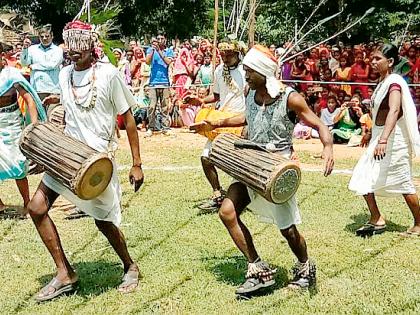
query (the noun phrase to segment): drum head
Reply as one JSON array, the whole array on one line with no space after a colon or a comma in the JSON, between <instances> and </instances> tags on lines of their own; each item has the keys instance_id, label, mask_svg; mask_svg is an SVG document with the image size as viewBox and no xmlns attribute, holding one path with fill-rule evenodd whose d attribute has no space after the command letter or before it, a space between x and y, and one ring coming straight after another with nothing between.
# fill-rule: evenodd
<instances>
[{"instance_id":1,"label":"drum head","mask_svg":"<svg viewBox=\"0 0 420 315\"><path fill-rule=\"evenodd\" d=\"M89 200L94 198L100 195L107 187L111 179L113 171L113 165L111 161L106 154L101 154L87 160L79 171L75 185L75 189L76 195L80 198L84 200Z\"/></svg>"},{"instance_id":2,"label":"drum head","mask_svg":"<svg viewBox=\"0 0 420 315\"><path fill-rule=\"evenodd\" d=\"M296 163L289 162L281 166L281 171L278 172L276 177L271 181L271 189L269 189L270 196L272 202L278 204L283 203L289 200L296 192L299 186L301 179L301 173L300 169Z\"/></svg>"}]
</instances>

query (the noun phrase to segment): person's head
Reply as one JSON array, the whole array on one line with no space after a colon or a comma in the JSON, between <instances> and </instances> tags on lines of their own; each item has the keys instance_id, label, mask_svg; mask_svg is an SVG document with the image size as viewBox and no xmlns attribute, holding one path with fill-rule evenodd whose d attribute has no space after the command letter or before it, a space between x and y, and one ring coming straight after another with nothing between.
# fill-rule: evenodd
<instances>
[{"instance_id":1,"label":"person's head","mask_svg":"<svg viewBox=\"0 0 420 315\"><path fill-rule=\"evenodd\" d=\"M133 60L134 52L132 49L130 49L126 51L126 59L130 62Z\"/></svg>"},{"instance_id":2,"label":"person's head","mask_svg":"<svg viewBox=\"0 0 420 315\"><path fill-rule=\"evenodd\" d=\"M227 37L219 43L218 48L220 52L220 55L224 64L228 67L235 67L239 64L240 60L240 54L245 52L245 47L243 43L235 40L233 40L228 37Z\"/></svg>"},{"instance_id":3,"label":"person's head","mask_svg":"<svg viewBox=\"0 0 420 315\"><path fill-rule=\"evenodd\" d=\"M195 59L197 65L199 65L203 64L203 55L201 53L197 53L199 54L196 54Z\"/></svg>"},{"instance_id":4,"label":"person's head","mask_svg":"<svg viewBox=\"0 0 420 315\"><path fill-rule=\"evenodd\" d=\"M276 47L273 43L272 45L270 45L269 49L270 51L273 55L274 57L275 53Z\"/></svg>"},{"instance_id":5,"label":"person's head","mask_svg":"<svg viewBox=\"0 0 420 315\"><path fill-rule=\"evenodd\" d=\"M113 53L115 57L118 61L120 61L122 57L122 50L118 48L117 48L113 50Z\"/></svg>"},{"instance_id":6,"label":"person's head","mask_svg":"<svg viewBox=\"0 0 420 315\"><path fill-rule=\"evenodd\" d=\"M332 57L337 60L340 58L340 52L338 48L333 48L332 53Z\"/></svg>"},{"instance_id":7,"label":"person's head","mask_svg":"<svg viewBox=\"0 0 420 315\"><path fill-rule=\"evenodd\" d=\"M341 67L343 68L348 67L348 60L345 56L341 56L339 60L340 66Z\"/></svg>"},{"instance_id":8,"label":"person's head","mask_svg":"<svg viewBox=\"0 0 420 315\"><path fill-rule=\"evenodd\" d=\"M201 97L201 99L206 97L208 95L208 91L207 88L203 87L200 87L198 90L197 94L200 99Z\"/></svg>"},{"instance_id":9,"label":"person's head","mask_svg":"<svg viewBox=\"0 0 420 315\"><path fill-rule=\"evenodd\" d=\"M355 55L355 63L360 64L364 64L363 53L361 51L357 51Z\"/></svg>"},{"instance_id":10,"label":"person's head","mask_svg":"<svg viewBox=\"0 0 420 315\"><path fill-rule=\"evenodd\" d=\"M323 72L323 77L324 81L330 81L328 80L332 79L332 72L329 68L327 69Z\"/></svg>"},{"instance_id":11,"label":"person's head","mask_svg":"<svg viewBox=\"0 0 420 315\"><path fill-rule=\"evenodd\" d=\"M63 38L65 46L69 49L69 55L72 62L78 67L90 66L95 58L94 45L96 38L93 33L92 28L90 24L79 21L75 21L73 22L67 23L63 31Z\"/></svg>"},{"instance_id":12,"label":"person's head","mask_svg":"<svg viewBox=\"0 0 420 315\"><path fill-rule=\"evenodd\" d=\"M189 50L191 50L192 47L190 42L188 41L190 40L185 39L182 46L184 47L182 48L185 48Z\"/></svg>"},{"instance_id":13,"label":"person's head","mask_svg":"<svg viewBox=\"0 0 420 315\"><path fill-rule=\"evenodd\" d=\"M416 48L413 44L408 50L408 58L413 59L417 58L416 57Z\"/></svg>"},{"instance_id":14,"label":"person's head","mask_svg":"<svg viewBox=\"0 0 420 315\"><path fill-rule=\"evenodd\" d=\"M326 98L327 98L329 94L329 90L327 86L323 86L322 89L321 93L321 97L325 99Z\"/></svg>"},{"instance_id":15,"label":"person's head","mask_svg":"<svg viewBox=\"0 0 420 315\"><path fill-rule=\"evenodd\" d=\"M327 106L330 112L333 112L336 108L338 106L338 102L336 97L335 95L331 95L329 96L328 97L327 102Z\"/></svg>"},{"instance_id":16,"label":"person's head","mask_svg":"<svg viewBox=\"0 0 420 315\"><path fill-rule=\"evenodd\" d=\"M322 68L324 68L328 67L329 61L328 63L328 58L326 56L322 55L320 59L320 64Z\"/></svg>"},{"instance_id":17,"label":"person's head","mask_svg":"<svg viewBox=\"0 0 420 315\"><path fill-rule=\"evenodd\" d=\"M385 44L374 51L372 56L371 65L373 71L378 73L382 77L386 75L387 73L391 73L394 66L398 64L399 62L398 48L394 45L390 44Z\"/></svg>"},{"instance_id":18,"label":"person's head","mask_svg":"<svg viewBox=\"0 0 420 315\"><path fill-rule=\"evenodd\" d=\"M198 53L198 48L195 46L191 48L191 53L194 58Z\"/></svg>"},{"instance_id":19,"label":"person's head","mask_svg":"<svg viewBox=\"0 0 420 315\"><path fill-rule=\"evenodd\" d=\"M314 48L310 50L310 58L313 59L318 59L318 52L316 48Z\"/></svg>"},{"instance_id":20,"label":"person's head","mask_svg":"<svg viewBox=\"0 0 420 315\"><path fill-rule=\"evenodd\" d=\"M351 98L350 103L351 101L352 107L356 107L356 106L360 107L361 102L361 98L360 95L356 94L354 94Z\"/></svg>"},{"instance_id":21,"label":"person's head","mask_svg":"<svg viewBox=\"0 0 420 315\"><path fill-rule=\"evenodd\" d=\"M51 45L53 40L53 34L51 30L51 25L46 25L40 28L38 33L39 35L39 39L41 43L44 47L47 47Z\"/></svg>"},{"instance_id":22,"label":"person's head","mask_svg":"<svg viewBox=\"0 0 420 315\"><path fill-rule=\"evenodd\" d=\"M261 90L265 89L272 99L279 95L280 91L280 83L276 80L275 75L277 68L277 63L275 57L273 56L268 48L260 45L253 46L244 58L243 62L245 73L245 78L251 90Z\"/></svg>"},{"instance_id":23,"label":"person's head","mask_svg":"<svg viewBox=\"0 0 420 315\"><path fill-rule=\"evenodd\" d=\"M210 65L212 57L210 54L206 53L206 55L205 55L203 60L203 64L207 66L208 65Z\"/></svg>"},{"instance_id":24,"label":"person's head","mask_svg":"<svg viewBox=\"0 0 420 315\"><path fill-rule=\"evenodd\" d=\"M368 86L367 90L367 94L369 99L372 97L374 90L375 89L371 86Z\"/></svg>"},{"instance_id":25,"label":"person's head","mask_svg":"<svg viewBox=\"0 0 420 315\"><path fill-rule=\"evenodd\" d=\"M149 96L150 89L148 84L145 84L143 90L144 97L148 98Z\"/></svg>"},{"instance_id":26,"label":"person's head","mask_svg":"<svg viewBox=\"0 0 420 315\"><path fill-rule=\"evenodd\" d=\"M337 99L339 103L342 103L343 102L346 95L346 92L343 90L339 90L337 93Z\"/></svg>"},{"instance_id":27,"label":"person's head","mask_svg":"<svg viewBox=\"0 0 420 315\"><path fill-rule=\"evenodd\" d=\"M21 52L22 50L22 44L21 43L17 43L15 46L15 52Z\"/></svg>"},{"instance_id":28,"label":"person's head","mask_svg":"<svg viewBox=\"0 0 420 315\"><path fill-rule=\"evenodd\" d=\"M166 38L163 32L159 32L156 38L158 43L161 48L164 48L166 44Z\"/></svg>"},{"instance_id":29,"label":"person's head","mask_svg":"<svg viewBox=\"0 0 420 315\"><path fill-rule=\"evenodd\" d=\"M131 40L129 43L129 46L131 50L134 50L135 48L136 46L137 48L137 44L135 40Z\"/></svg>"}]
</instances>

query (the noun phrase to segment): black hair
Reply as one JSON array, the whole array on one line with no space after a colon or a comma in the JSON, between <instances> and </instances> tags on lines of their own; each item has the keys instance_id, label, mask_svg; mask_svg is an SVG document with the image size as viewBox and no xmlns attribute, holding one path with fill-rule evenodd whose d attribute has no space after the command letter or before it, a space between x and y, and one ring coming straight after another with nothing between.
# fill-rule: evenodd
<instances>
[{"instance_id":1,"label":"black hair","mask_svg":"<svg viewBox=\"0 0 420 315\"><path fill-rule=\"evenodd\" d=\"M387 59L393 58L394 62L392 67L394 67L399 64L400 60L398 49L395 45L391 44L385 44L379 48L378 51L382 53Z\"/></svg>"}]
</instances>

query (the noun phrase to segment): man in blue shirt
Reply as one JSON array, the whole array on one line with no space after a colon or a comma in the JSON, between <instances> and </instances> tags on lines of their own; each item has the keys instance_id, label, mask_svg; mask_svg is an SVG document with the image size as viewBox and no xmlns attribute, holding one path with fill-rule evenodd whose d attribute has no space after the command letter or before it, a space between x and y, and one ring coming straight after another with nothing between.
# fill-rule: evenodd
<instances>
[{"instance_id":1,"label":"man in blue shirt","mask_svg":"<svg viewBox=\"0 0 420 315\"><path fill-rule=\"evenodd\" d=\"M149 82L150 90L150 104L148 112L149 120L149 126L146 135L148 137L152 136L154 130L156 130L156 109L159 103L160 108L160 112L162 115L162 132L167 133L170 126L169 112L170 100L170 93L169 88L170 84L169 75L169 66L173 60L174 54L172 48L166 48L166 39L163 34L159 34L156 39L152 39L152 46L147 50L146 57L146 63L151 66L150 84Z\"/></svg>"},{"instance_id":2,"label":"man in blue shirt","mask_svg":"<svg viewBox=\"0 0 420 315\"><path fill-rule=\"evenodd\" d=\"M39 34L40 44L32 45L29 39L24 40L24 47L21 56L21 60L22 66L29 66L31 70L30 82L42 100L46 97L52 94L60 94L59 81L59 77L60 67L63 61L63 50L59 47L52 43L53 38L53 34L49 25L46 25L40 29Z\"/></svg>"}]
</instances>

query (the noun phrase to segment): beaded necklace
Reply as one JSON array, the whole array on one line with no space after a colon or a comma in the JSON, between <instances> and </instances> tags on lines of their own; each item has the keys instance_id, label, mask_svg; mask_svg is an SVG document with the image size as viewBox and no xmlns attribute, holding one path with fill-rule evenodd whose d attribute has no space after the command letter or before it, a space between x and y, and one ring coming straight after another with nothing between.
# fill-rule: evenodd
<instances>
[{"instance_id":1,"label":"beaded necklace","mask_svg":"<svg viewBox=\"0 0 420 315\"><path fill-rule=\"evenodd\" d=\"M79 86L74 85L74 70L75 72L74 65L72 68L69 76L70 84L75 104L80 107L84 110L90 110L94 108L96 104L97 92L95 71L96 69L96 65L92 65L92 75L89 81L90 82L85 85ZM89 89L85 96L81 97L77 94L76 89L76 88L80 88L88 85L90 85ZM86 99L83 103L81 99ZM90 94L90 97L87 96Z\"/></svg>"}]
</instances>

